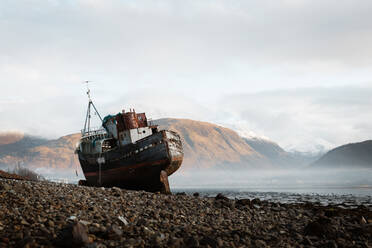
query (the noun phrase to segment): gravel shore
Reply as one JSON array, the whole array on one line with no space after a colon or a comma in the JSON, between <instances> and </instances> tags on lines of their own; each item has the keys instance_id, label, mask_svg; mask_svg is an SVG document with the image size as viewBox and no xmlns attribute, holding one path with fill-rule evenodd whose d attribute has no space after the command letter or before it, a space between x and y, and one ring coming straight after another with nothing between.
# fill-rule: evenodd
<instances>
[{"instance_id":1,"label":"gravel shore","mask_svg":"<svg viewBox=\"0 0 372 248\"><path fill-rule=\"evenodd\" d=\"M302 204L282 204L263 201L256 199L231 200L219 194L214 198L206 198L184 194L170 195L124 190L117 188L98 188L56 183L6 179L0 179L0 247L154 247L372 247L372 211L362 206L355 209L344 209L333 206L322 207L310 203Z\"/></svg>"}]
</instances>

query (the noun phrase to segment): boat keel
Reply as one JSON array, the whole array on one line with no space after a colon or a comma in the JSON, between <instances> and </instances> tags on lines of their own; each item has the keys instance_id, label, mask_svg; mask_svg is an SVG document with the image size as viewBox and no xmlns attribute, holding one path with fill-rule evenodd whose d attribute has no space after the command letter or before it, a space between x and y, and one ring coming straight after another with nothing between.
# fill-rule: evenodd
<instances>
[{"instance_id":1,"label":"boat keel","mask_svg":"<svg viewBox=\"0 0 372 248\"><path fill-rule=\"evenodd\" d=\"M161 188L160 192L164 194L171 194L170 188L169 186L168 175L166 171L162 170L160 173L160 180Z\"/></svg>"}]
</instances>

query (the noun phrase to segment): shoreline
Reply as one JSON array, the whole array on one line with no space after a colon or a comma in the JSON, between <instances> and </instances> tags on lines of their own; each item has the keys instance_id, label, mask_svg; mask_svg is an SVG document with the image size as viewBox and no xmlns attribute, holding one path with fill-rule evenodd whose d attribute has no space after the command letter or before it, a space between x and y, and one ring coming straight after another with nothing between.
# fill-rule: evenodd
<instances>
[{"instance_id":1,"label":"shoreline","mask_svg":"<svg viewBox=\"0 0 372 248\"><path fill-rule=\"evenodd\" d=\"M311 202L286 204L254 199L229 199L221 194L214 197L200 197L179 193L171 195L125 190L117 188L98 188L59 183L4 179L0 179L0 247L70 247L79 247L238 247L372 247L372 211L363 206L352 209L346 209L335 206L319 206Z\"/></svg>"}]
</instances>

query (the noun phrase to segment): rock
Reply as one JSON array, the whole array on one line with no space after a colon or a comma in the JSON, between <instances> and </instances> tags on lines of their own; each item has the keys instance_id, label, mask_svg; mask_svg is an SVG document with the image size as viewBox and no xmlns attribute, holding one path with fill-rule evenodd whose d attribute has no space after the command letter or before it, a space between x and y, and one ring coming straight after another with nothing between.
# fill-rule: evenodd
<instances>
[{"instance_id":1,"label":"rock","mask_svg":"<svg viewBox=\"0 0 372 248\"><path fill-rule=\"evenodd\" d=\"M199 247L199 242L197 238L193 236L189 237L185 240L185 242L186 246L189 247Z\"/></svg>"},{"instance_id":2,"label":"rock","mask_svg":"<svg viewBox=\"0 0 372 248\"><path fill-rule=\"evenodd\" d=\"M122 216L118 216L118 218L125 226L129 224L127 220Z\"/></svg>"},{"instance_id":3,"label":"rock","mask_svg":"<svg viewBox=\"0 0 372 248\"><path fill-rule=\"evenodd\" d=\"M0 182L0 190L2 190L7 191L11 189L11 186L5 182Z\"/></svg>"},{"instance_id":4,"label":"rock","mask_svg":"<svg viewBox=\"0 0 372 248\"><path fill-rule=\"evenodd\" d=\"M168 245L168 247L182 247L183 243L183 239L181 238L173 237L169 240Z\"/></svg>"},{"instance_id":5,"label":"rock","mask_svg":"<svg viewBox=\"0 0 372 248\"><path fill-rule=\"evenodd\" d=\"M54 227L54 222L51 220L48 221L48 226L52 228Z\"/></svg>"},{"instance_id":6,"label":"rock","mask_svg":"<svg viewBox=\"0 0 372 248\"><path fill-rule=\"evenodd\" d=\"M217 239L217 243L218 247L223 247L224 246L223 241L219 236Z\"/></svg>"},{"instance_id":7,"label":"rock","mask_svg":"<svg viewBox=\"0 0 372 248\"><path fill-rule=\"evenodd\" d=\"M20 240L17 244L18 248L19 247L27 248L36 247L36 243L34 239L30 237L27 237L27 238Z\"/></svg>"},{"instance_id":8,"label":"rock","mask_svg":"<svg viewBox=\"0 0 372 248\"><path fill-rule=\"evenodd\" d=\"M263 248L267 247L266 242L262 240L255 240L255 242L254 243L257 248Z\"/></svg>"},{"instance_id":9,"label":"rock","mask_svg":"<svg viewBox=\"0 0 372 248\"><path fill-rule=\"evenodd\" d=\"M306 225L306 227L304 229L304 234L310 236L325 237L330 238L334 238L335 236L335 229L332 225L330 220L329 219L324 217L321 217L314 221L313 221Z\"/></svg>"},{"instance_id":10,"label":"rock","mask_svg":"<svg viewBox=\"0 0 372 248\"><path fill-rule=\"evenodd\" d=\"M312 246L313 244L311 240L307 237L304 237L301 243L307 246Z\"/></svg>"},{"instance_id":11,"label":"rock","mask_svg":"<svg viewBox=\"0 0 372 248\"><path fill-rule=\"evenodd\" d=\"M367 247L372 239L371 207L359 207L351 209L348 204L344 204L344 209L334 206L321 206L311 203L303 203L288 204L246 199L232 200L221 194L213 198L155 194L139 191L112 189L104 189L46 182L23 182L0 179L0 184L3 190L4 181L11 188L7 191L0 190L0 247L97 247L250 247L336 247ZM120 193L120 198L114 195Z\"/></svg>"},{"instance_id":12,"label":"rock","mask_svg":"<svg viewBox=\"0 0 372 248\"><path fill-rule=\"evenodd\" d=\"M218 193L215 198L217 200L230 200L228 198L221 193Z\"/></svg>"},{"instance_id":13,"label":"rock","mask_svg":"<svg viewBox=\"0 0 372 248\"><path fill-rule=\"evenodd\" d=\"M87 227L80 223L81 222L77 222L69 225L63 229L57 238L54 243L58 247L80 247L86 245L90 243L89 237L87 231Z\"/></svg>"},{"instance_id":14,"label":"rock","mask_svg":"<svg viewBox=\"0 0 372 248\"><path fill-rule=\"evenodd\" d=\"M72 229L73 243L78 244L84 245L89 243L89 239L86 226L79 222L78 222L73 225Z\"/></svg>"},{"instance_id":15,"label":"rock","mask_svg":"<svg viewBox=\"0 0 372 248\"><path fill-rule=\"evenodd\" d=\"M329 240L324 246L324 247L331 248L338 248L338 247L337 243L333 240Z\"/></svg>"},{"instance_id":16,"label":"rock","mask_svg":"<svg viewBox=\"0 0 372 248\"><path fill-rule=\"evenodd\" d=\"M74 221L78 218L77 217L73 215L71 216L66 220Z\"/></svg>"},{"instance_id":17,"label":"rock","mask_svg":"<svg viewBox=\"0 0 372 248\"><path fill-rule=\"evenodd\" d=\"M236 201L236 205L243 206L251 206L251 202L250 199L240 199Z\"/></svg>"},{"instance_id":18,"label":"rock","mask_svg":"<svg viewBox=\"0 0 372 248\"><path fill-rule=\"evenodd\" d=\"M334 217L339 215L339 211L338 210L334 208L329 208L331 209L328 209L324 211L324 215L327 217Z\"/></svg>"},{"instance_id":19,"label":"rock","mask_svg":"<svg viewBox=\"0 0 372 248\"><path fill-rule=\"evenodd\" d=\"M366 219L362 216L360 221L362 225L363 224L367 224L367 223Z\"/></svg>"},{"instance_id":20,"label":"rock","mask_svg":"<svg viewBox=\"0 0 372 248\"><path fill-rule=\"evenodd\" d=\"M200 245L205 246L209 245L211 247L216 247L218 246L218 242L215 239L208 236L204 236L200 241Z\"/></svg>"},{"instance_id":21,"label":"rock","mask_svg":"<svg viewBox=\"0 0 372 248\"><path fill-rule=\"evenodd\" d=\"M260 209L262 207L256 204L251 205L256 209Z\"/></svg>"},{"instance_id":22,"label":"rock","mask_svg":"<svg viewBox=\"0 0 372 248\"><path fill-rule=\"evenodd\" d=\"M106 245L99 243L92 243L88 245L87 244L86 248L106 248Z\"/></svg>"},{"instance_id":23,"label":"rock","mask_svg":"<svg viewBox=\"0 0 372 248\"><path fill-rule=\"evenodd\" d=\"M261 200L257 198L253 199L251 201L252 204L257 205L261 205Z\"/></svg>"},{"instance_id":24,"label":"rock","mask_svg":"<svg viewBox=\"0 0 372 248\"><path fill-rule=\"evenodd\" d=\"M79 222L86 226L90 225L91 223L91 222L83 220L79 220Z\"/></svg>"},{"instance_id":25,"label":"rock","mask_svg":"<svg viewBox=\"0 0 372 248\"><path fill-rule=\"evenodd\" d=\"M21 222L22 225L30 225L26 220L22 219Z\"/></svg>"},{"instance_id":26,"label":"rock","mask_svg":"<svg viewBox=\"0 0 372 248\"><path fill-rule=\"evenodd\" d=\"M196 192L192 195L195 197L199 197L201 195L197 192Z\"/></svg>"},{"instance_id":27,"label":"rock","mask_svg":"<svg viewBox=\"0 0 372 248\"><path fill-rule=\"evenodd\" d=\"M120 239L123 234L123 232L120 228L120 227L114 224L114 225L111 226L107 231L107 235L108 239L114 240L115 239Z\"/></svg>"},{"instance_id":28,"label":"rock","mask_svg":"<svg viewBox=\"0 0 372 248\"><path fill-rule=\"evenodd\" d=\"M122 192L122 190L121 189L117 187L113 187L111 190L113 191L113 195L117 197L121 196Z\"/></svg>"}]
</instances>

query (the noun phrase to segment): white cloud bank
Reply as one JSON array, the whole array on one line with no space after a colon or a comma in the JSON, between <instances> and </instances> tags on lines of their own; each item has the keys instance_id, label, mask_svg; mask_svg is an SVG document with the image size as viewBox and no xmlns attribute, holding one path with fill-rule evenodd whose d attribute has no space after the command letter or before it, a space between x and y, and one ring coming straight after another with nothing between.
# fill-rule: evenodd
<instances>
[{"instance_id":1,"label":"white cloud bank","mask_svg":"<svg viewBox=\"0 0 372 248\"><path fill-rule=\"evenodd\" d=\"M244 127L249 130L253 130L259 135L264 135L269 137L288 149L294 149L306 151L310 150L329 149L342 144L361 141L368 139L372 139L372 87L349 87L311 88L302 88L290 90L280 90L270 91L254 94L243 94L226 97L219 102L221 113L220 122L233 127L240 128ZM234 125L234 120L238 120L235 124ZM225 122L229 119L229 123Z\"/></svg>"},{"instance_id":2,"label":"white cloud bank","mask_svg":"<svg viewBox=\"0 0 372 248\"><path fill-rule=\"evenodd\" d=\"M93 80L92 91L101 112L117 111L121 108L135 107L139 111L144 110L154 117L184 117L222 123L269 137L287 148L320 145L327 147L368 138L371 130L371 118L365 110L370 105L366 93L371 91L372 74L372 2L360 0L354 1L287 1L230 1L226 0L208 1L156 1L82 0L76 1L46 0L19 1L3 0L0 9L0 130L17 129L45 136L56 136L77 131L82 125L86 103L81 82L85 80Z\"/></svg>"}]
</instances>

